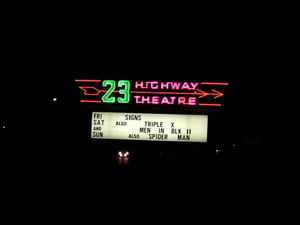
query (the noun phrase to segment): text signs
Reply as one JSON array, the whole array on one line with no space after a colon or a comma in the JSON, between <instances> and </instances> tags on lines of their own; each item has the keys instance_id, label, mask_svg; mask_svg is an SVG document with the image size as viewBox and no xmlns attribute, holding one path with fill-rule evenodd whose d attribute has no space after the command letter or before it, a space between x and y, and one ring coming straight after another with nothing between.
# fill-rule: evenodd
<instances>
[{"instance_id":1,"label":"text signs","mask_svg":"<svg viewBox=\"0 0 300 225\"><path fill-rule=\"evenodd\" d=\"M76 79L75 82L80 86L78 86L82 91L82 98L79 102L88 103L115 104L128 104L128 103L136 105L171 105L201 107L205 106L212 107L219 107L222 105L219 101L225 94L221 91L217 89L229 85L228 83L216 82L183 81L140 81L118 80L90 80Z\"/></svg>"},{"instance_id":2,"label":"text signs","mask_svg":"<svg viewBox=\"0 0 300 225\"><path fill-rule=\"evenodd\" d=\"M174 114L162 114L140 113L98 112L93 112L91 120L91 139L113 139L132 140L155 141L196 142L207 142L208 116L206 115L196 115Z\"/></svg>"}]
</instances>

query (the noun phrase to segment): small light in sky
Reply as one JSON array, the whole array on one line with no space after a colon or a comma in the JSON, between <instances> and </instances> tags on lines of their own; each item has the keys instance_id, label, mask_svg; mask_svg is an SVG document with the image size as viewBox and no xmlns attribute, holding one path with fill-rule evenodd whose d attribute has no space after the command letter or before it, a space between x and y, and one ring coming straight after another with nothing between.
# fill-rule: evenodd
<instances>
[{"instance_id":1,"label":"small light in sky","mask_svg":"<svg viewBox=\"0 0 300 225\"><path fill-rule=\"evenodd\" d=\"M4 125L1 127L4 129L7 127Z\"/></svg>"},{"instance_id":2,"label":"small light in sky","mask_svg":"<svg viewBox=\"0 0 300 225\"><path fill-rule=\"evenodd\" d=\"M57 100L57 98L53 98L53 101L56 102Z\"/></svg>"}]
</instances>

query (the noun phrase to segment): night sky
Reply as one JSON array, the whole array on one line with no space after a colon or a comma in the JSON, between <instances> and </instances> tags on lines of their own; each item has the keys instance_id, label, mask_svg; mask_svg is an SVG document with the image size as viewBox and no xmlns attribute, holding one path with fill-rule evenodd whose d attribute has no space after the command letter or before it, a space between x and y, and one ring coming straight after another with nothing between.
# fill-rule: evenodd
<instances>
[{"instance_id":1,"label":"night sky","mask_svg":"<svg viewBox=\"0 0 300 225\"><path fill-rule=\"evenodd\" d=\"M3 61L4 67L1 72L1 98L0 121L3 166L5 189L17 203L21 197L27 199L32 196L40 202L51 202L56 205L63 200L66 205L76 205L79 201L87 202L86 197L97 200L97 204L112 191L114 206L120 210L120 205L127 206L133 200L145 206L149 201L158 204L163 202L176 203L178 199L186 203L211 203L210 211L228 208L229 203L234 204L234 208L246 209L253 213L253 208L265 213L266 206L281 207L278 199L286 203L298 194L299 166L299 154L297 142L297 130L290 135L290 126L297 129L297 100L291 99L290 95L294 96L295 77L291 79L282 62L278 60L278 49L274 39L264 35L267 26L262 25L257 31L245 29L240 33L225 29L200 37L197 31L180 36L178 30L167 36L153 35L145 31L134 38L122 32L100 40L89 41L89 32L85 33L84 40L74 40L79 31L75 31L70 35L48 40L42 40L35 51L28 48L9 52ZM216 158L198 161L197 154L185 154L191 145L132 143L134 142L99 142L90 140L90 111L80 105L73 79L103 79L103 77L111 79L148 80L186 80L228 82L229 86L224 97L223 107L210 118L210 134L214 135L209 145L213 150L218 147L224 147L223 143L232 144L250 140L258 141L259 145L253 160L252 156ZM113 153L123 145L139 151L135 167L118 167ZM147 159L149 152L169 151L175 149L170 161L158 161ZM146 148L147 154L139 154ZM7 202L11 204L11 198L7 197ZM198 146L192 146L198 150Z\"/></svg>"},{"instance_id":2,"label":"night sky","mask_svg":"<svg viewBox=\"0 0 300 225\"><path fill-rule=\"evenodd\" d=\"M298 133L298 71L291 71L291 64L297 65L298 45L296 19L291 17L297 14L275 3L267 4L228 5L230 10L217 4L211 9L190 5L185 9L175 9L173 3L165 7L149 4L144 7L138 5L132 6L131 11L116 4L110 8L96 6L97 13L89 9L73 9L73 4L64 7L60 5L34 7L30 8L13 6L11 12L6 6L1 29L0 108L1 199L3 211L10 221L19 218L23 220L31 216L36 220L40 216L45 220L62 215L69 220L83 214L87 210L102 220L101 212L109 210L109 222L119 219L123 222L136 220L141 211L145 217L139 218L139 223L156 218L162 215L169 222L182 215L185 223L193 216L199 222L216 219L243 222L278 220L281 216L286 221L298 216L300 171ZM78 94L74 79L103 79L103 77L110 79L149 80L186 80L228 82L228 87L222 101L222 109L209 115L209 143L202 145L116 141L90 140L90 109L79 104ZM120 166L116 157L116 150L124 149L133 150L132 165ZM217 149L228 150L234 145L241 150L242 154L215 154ZM253 154L247 154L248 144L253 141L258 143ZM200 150L209 148L211 154L202 154Z\"/></svg>"}]
</instances>

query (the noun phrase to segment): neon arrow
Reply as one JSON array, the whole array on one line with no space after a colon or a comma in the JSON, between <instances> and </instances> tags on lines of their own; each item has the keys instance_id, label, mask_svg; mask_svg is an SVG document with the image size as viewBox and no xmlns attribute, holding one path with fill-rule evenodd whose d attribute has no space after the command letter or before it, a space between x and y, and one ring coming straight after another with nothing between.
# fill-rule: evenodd
<instances>
[{"instance_id":1,"label":"neon arrow","mask_svg":"<svg viewBox=\"0 0 300 225\"><path fill-rule=\"evenodd\" d=\"M84 95L92 95L96 96L99 95L100 92L104 92L103 91L98 89L94 87L88 86L80 86L79 88L84 91ZM92 93L89 92L91 91Z\"/></svg>"},{"instance_id":2,"label":"neon arrow","mask_svg":"<svg viewBox=\"0 0 300 225\"><path fill-rule=\"evenodd\" d=\"M203 94L203 97L207 95L207 93L201 90L197 89L197 91L191 92L159 92L143 91L130 91L130 93L148 94L162 94L183 95L200 95L202 96Z\"/></svg>"},{"instance_id":3,"label":"neon arrow","mask_svg":"<svg viewBox=\"0 0 300 225\"><path fill-rule=\"evenodd\" d=\"M218 98L224 95L224 94L216 90L212 89L212 91L215 93L208 93L199 89L196 90L198 91L192 92L160 92L142 91L130 91L130 93L149 94L164 94L183 95L200 95L199 98L202 98L209 95L215 95L214 99L215 98ZM84 95L93 95L97 96L98 95L102 92L107 92L107 90L100 90L95 87L91 86L80 86L79 88L84 91ZM119 92L119 90L116 90L112 92ZM90 93L91 92L93 93Z\"/></svg>"},{"instance_id":4,"label":"neon arrow","mask_svg":"<svg viewBox=\"0 0 300 225\"><path fill-rule=\"evenodd\" d=\"M215 95L214 99L215 98L218 98L224 95L224 94L214 89L211 90L215 93L208 93L202 90L198 89L195 89L198 91L192 92L160 92L142 91L130 91L130 93L148 94L164 94L181 95L200 95L199 98L202 98L209 95Z\"/></svg>"},{"instance_id":5,"label":"neon arrow","mask_svg":"<svg viewBox=\"0 0 300 225\"><path fill-rule=\"evenodd\" d=\"M196 90L199 91L202 93L202 96L199 96L199 98L202 98L209 95L215 95L214 99L215 97L215 99L220 97L224 95L224 94L214 89L211 90L215 93L208 93L203 91L199 89Z\"/></svg>"},{"instance_id":6,"label":"neon arrow","mask_svg":"<svg viewBox=\"0 0 300 225\"><path fill-rule=\"evenodd\" d=\"M143 91L130 91L130 93L134 93L147 94L176 94L174 95L178 94L193 95L197 94L197 93L196 91L191 93L192 92L159 92Z\"/></svg>"},{"instance_id":7,"label":"neon arrow","mask_svg":"<svg viewBox=\"0 0 300 225\"><path fill-rule=\"evenodd\" d=\"M92 95L96 96L98 95L102 92L107 92L107 90L100 90L92 86L80 86L79 88L84 91L84 95ZM119 90L114 90L116 91L112 91L115 92L119 92ZM92 91L92 92L93 93L89 93L89 91ZM93 91L91 90L95 90ZM95 92L96 90L96 94Z\"/></svg>"},{"instance_id":8,"label":"neon arrow","mask_svg":"<svg viewBox=\"0 0 300 225\"><path fill-rule=\"evenodd\" d=\"M227 85L225 86L229 85L229 83L225 83L215 82L201 82L201 85Z\"/></svg>"}]
</instances>

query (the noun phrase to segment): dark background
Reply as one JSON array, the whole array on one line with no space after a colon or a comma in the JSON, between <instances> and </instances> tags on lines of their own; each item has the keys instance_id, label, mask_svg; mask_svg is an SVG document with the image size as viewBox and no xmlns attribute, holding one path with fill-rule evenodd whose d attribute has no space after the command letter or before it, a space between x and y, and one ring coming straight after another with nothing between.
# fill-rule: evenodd
<instances>
[{"instance_id":1,"label":"dark background","mask_svg":"<svg viewBox=\"0 0 300 225\"><path fill-rule=\"evenodd\" d=\"M234 203L234 209L244 208L251 211L253 203L261 213L266 207L280 208L284 205L289 205L298 197L297 184L299 177L299 170L296 129L293 136L289 131L294 130L297 119L297 101L289 96L294 96L294 81L285 60L281 58L284 47L278 45L277 23L273 26L267 20L253 24L248 21L237 23L233 26L212 27L203 33L193 27L167 29L163 27L154 33L139 26L131 29L115 30L119 32L101 32L96 35L88 30L74 30L66 35L63 28L57 33L42 30L37 38L21 42L16 34L4 54L1 82L1 127L6 126L1 131L3 178L10 206L24 198L23 206L28 199L42 205L45 201L56 205L62 202L67 205L99 200L107 197L109 192L114 206L127 205L131 201L145 205L149 202L159 203L172 203L213 202L210 209L221 208L226 209L228 202ZM163 79L176 80L176 76L183 76L187 80L210 80L230 82L229 93L225 95L226 103L221 111L213 121L217 132L215 141L209 147L219 147L228 136L232 140L241 140L244 136L253 137L260 142L255 157L246 155L217 157L204 157L198 162L195 151L187 151L190 147L197 150L197 146L122 142L104 142L90 141L87 125L88 114L76 103L78 99L73 97L74 78L101 78L102 75L130 79ZM113 153L124 145L138 151L140 158L135 158L136 163L128 167L119 167ZM150 157L152 148L157 152L161 150L169 150L170 145L175 153L170 159L159 160ZM58 102L51 101L55 96Z\"/></svg>"}]
</instances>

